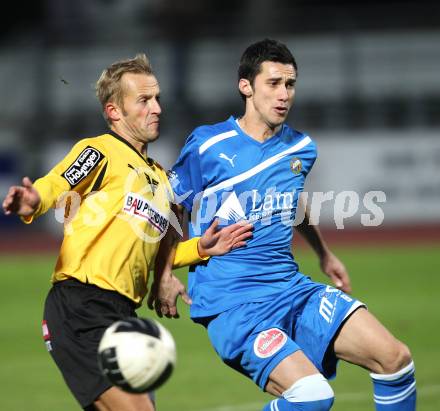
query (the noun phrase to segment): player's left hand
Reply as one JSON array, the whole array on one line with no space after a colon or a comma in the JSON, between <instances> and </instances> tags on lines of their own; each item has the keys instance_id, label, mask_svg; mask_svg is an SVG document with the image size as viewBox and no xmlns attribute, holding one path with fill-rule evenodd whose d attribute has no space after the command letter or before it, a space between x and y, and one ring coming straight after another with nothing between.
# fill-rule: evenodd
<instances>
[{"instance_id":1,"label":"player's left hand","mask_svg":"<svg viewBox=\"0 0 440 411\"><path fill-rule=\"evenodd\" d=\"M246 240L250 239L252 236L253 225L245 221L243 221L218 229L219 222L216 218L209 228L205 232L198 242L198 247L199 255L203 257L207 256L222 255L236 248L242 247L246 245Z\"/></svg>"},{"instance_id":2,"label":"player's left hand","mask_svg":"<svg viewBox=\"0 0 440 411\"><path fill-rule=\"evenodd\" d=\"M179 314L177 308L177 300L179 295L186 304L190 305L192 302L186 291L185 287L177 277L176 278L172 272L162 274L159 282L153 282L148 298L147 302L149 309L154 309L159 317L165 316L168 318L179 318Z\"/></svg>"},{"instance_id":3,"label":"player's left hand","mask_svg":"<svg viewBox=\"0 0 440 411\"><path fill-rule=\"evenodd\" d=\"M336 288L340 289L346 293L351 293L352 289L349 275L344 265L332 252L328 251L323 256L320 261L320 265L322 270L331 280L335 284Z\"/></svg>"}]
</instances>

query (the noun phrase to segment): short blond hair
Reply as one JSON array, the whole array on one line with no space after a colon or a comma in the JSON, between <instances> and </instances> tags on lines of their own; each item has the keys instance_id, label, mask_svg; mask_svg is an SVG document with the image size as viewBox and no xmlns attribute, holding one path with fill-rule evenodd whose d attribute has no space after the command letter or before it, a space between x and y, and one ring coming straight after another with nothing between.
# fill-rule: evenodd
<instances>
[{"instance_id":1,"label":"short blond hair","mask_svg":"<svg viewBox=\"0 0 440 411\"><path fill-rule=\"evenodd\" d=\"M113 101L117 104L122 107L124 92L121 82L122 76L126 73L142 74L153 75L152 67L146 55L142 53L136 55L135 58L117 61L104 70L96 83L95 89L97 97L101 104L106 121L111 125L111 120L106 116L105 107L109 101Z\"/></svg>"}]
</instances>

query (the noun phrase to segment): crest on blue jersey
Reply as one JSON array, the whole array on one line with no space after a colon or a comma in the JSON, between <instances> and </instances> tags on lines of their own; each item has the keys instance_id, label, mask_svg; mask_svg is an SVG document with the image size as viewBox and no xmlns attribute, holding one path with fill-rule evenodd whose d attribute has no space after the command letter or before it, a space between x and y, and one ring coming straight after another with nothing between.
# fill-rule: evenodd
<instances>
[{"instance_id":1,"label":"crest on blue jersey","mask_svg":"<svg viewBox=\"0 0 440 411\"><path fill-rule=\"evenodd\" d=\"M301 173L302 169L302 162L298 157L294 157L291 161L290 163L290 167L293 173L296 174L296 175Z\"/></svg>"}]
</instances>

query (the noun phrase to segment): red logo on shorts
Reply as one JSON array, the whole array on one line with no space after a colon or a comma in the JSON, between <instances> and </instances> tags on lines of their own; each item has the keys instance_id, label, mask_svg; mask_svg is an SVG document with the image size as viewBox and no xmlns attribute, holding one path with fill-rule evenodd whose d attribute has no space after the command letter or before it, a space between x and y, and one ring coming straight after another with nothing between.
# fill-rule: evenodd
<instances>
[{"instance_id":1,"label":"red logo on shorts","mask_svg":"<svg viewBox=\"0 0 440 411\"><path fill-rule=\"evenodd\" d=\"M276 328L271 328L273 329L266 330L260 333L257 337L254 343L254 351L257 356L261 358L266 358L271 356L277 352L283 347L287 340L287 335L283 332Z\"/></svg>"},{"instance_id":2,"label":"red logo on shorts","mask_svg":"<svg viewBox=\"0 0 440 411\"><path fill-rule=\"evenodd\" d=\"M50 339L50 335L47 324L46 320L43 320L42 323L42 328L43 338L45 341Z\"/></svg>"},{"instance_id":3,"label":"red logo on shorts","mask_svg":"<svg viewBox=\"0 0 440 411\"><path fill-rule=\"evenodd\" d=\"M52 351L51 337L50 334L47 324L46 320L43 320L42 323L42 328L43 338L45 342L47 350L50 351Z\"/></svg>"}]
</instances>

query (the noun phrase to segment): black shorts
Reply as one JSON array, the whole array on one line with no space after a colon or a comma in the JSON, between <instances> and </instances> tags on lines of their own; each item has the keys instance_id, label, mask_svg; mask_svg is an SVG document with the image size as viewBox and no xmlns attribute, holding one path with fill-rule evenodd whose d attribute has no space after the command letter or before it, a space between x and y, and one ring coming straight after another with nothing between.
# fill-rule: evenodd
<instances>
[{"instance_id":1,"label":"black shorts","mask_svg":"<svg viewBox=\"0 0 440 411\"><path fill-rule=\"evenodd\" d=\"M111 387L111 383L101 374L97 361L97 351L100 340L106 328L116 321L129 316L136 316L134 302L114 291L105 290L93 285L85 284L73 279L59 282L54 284L46 299L43 323L43 335L48 349L64 378L67 385L77 400L84 409L89 406L105 391Z\"/></svg>"}]
</instances>

